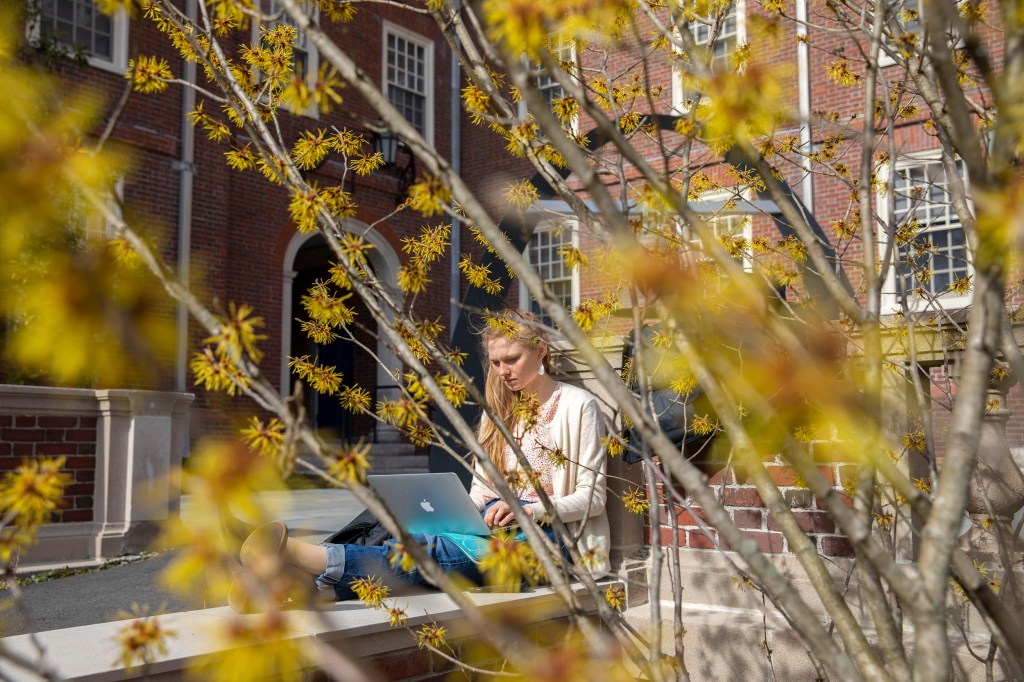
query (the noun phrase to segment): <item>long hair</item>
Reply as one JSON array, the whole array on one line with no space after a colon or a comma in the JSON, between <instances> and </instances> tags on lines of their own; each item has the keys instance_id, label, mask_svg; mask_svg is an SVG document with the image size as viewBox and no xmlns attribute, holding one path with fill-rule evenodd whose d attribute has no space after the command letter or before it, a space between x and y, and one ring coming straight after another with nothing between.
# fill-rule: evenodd
<instances>
[{"instance_id":1,"label":"long hair","mask_svg":"<svg viewBox=\"0 0 1024 682\"><path fill-rule=\"evenodd\" d=\"M545 371L550 372L551 366L550 341L539 318L529 311L509 308L496 315L488 315L486 326L481 333L481 354L485 359L487 370L485 386L485 397L488 404L511 432L517 425L512 410L520 398L520 392L509 389L498 373L492 370L487 354L489 342L502 336L532 348L542 343L549 349L542 360ZM496 425L485 414L481 417L479 439L489 458L500 470L504 471L504 450L506 442Z\"/></svg>"}]
</instances>

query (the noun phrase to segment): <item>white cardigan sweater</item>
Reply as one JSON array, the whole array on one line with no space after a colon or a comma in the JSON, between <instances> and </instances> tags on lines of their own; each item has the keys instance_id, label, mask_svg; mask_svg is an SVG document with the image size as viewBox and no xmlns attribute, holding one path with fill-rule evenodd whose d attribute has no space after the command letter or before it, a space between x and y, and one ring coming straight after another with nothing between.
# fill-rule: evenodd
<instances>
[{"instance_id":1,"label":"white cardigan sweater","mask_svg":"<svg viewBox=\"0 0 1024 682\"><path fill-rule=\"evenodd\" d=\"M610 531L606 509L607 480L605 451L602 442L604 430L597 398L583 389L562 382L558 408L548 427L552 445L564 453L565 465L552 471L553 494L551 498L554 509L573 535L578 537L577 547L582 557L590 556L589 572L596 578L607 574L609 570ZM487 478L478 462L470 493L479 510L483 508L486 497L497 495L487 483ZM548 519L542 503L536 502L529 505L537 522Z\"/></svg>"}]
</instances>

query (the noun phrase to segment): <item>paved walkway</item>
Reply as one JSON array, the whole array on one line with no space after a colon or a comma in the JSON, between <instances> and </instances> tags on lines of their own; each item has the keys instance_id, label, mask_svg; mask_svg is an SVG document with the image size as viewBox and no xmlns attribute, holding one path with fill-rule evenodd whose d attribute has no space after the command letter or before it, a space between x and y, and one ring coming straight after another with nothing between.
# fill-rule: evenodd
<instances>
[{"instance_id":1,"label":"paved walkway","mask_svg":"<svg viewBox=\"0 0 1024 682\"><path fill-rule=\"evenodd\" d=\"M159 575L174 556L174 552L164 552L154 557L103 570L56 579L23 587L24 601L31 611L31 616L0 607L0 637L104 622L118 618L120 612L131 612L133 604L173 612L224 605L220 603L199 603L184 599L160 585ZM364 508L347 490L304 490L266 493L261 494L261 500L275 517L286 521L293 536L317 542L346 524ZM187 524L194 516L194 505L187 495L182 502L182 516ZM7 592L0 592L0 601L7 596Z\"/></svg>"}]
</instances>

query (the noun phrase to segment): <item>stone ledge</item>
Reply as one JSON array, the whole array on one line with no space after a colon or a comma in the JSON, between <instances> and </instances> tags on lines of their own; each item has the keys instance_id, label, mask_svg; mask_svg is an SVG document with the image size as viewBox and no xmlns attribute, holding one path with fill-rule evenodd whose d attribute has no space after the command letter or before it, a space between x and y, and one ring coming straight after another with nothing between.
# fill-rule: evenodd
<instances>
[{"instance_id":1,"label":"stone ledge","mask_svg":"<svg viewBox=\"0 0 1024 682\"><path fill-rule=\"evenodd\" d=\"M118 662L119 650L117 635L128 621L117 621L0 639L0 648L25 660L37 660L40 646L46 653L46 663L59 678L68 681L95 682L144 678L141 668L127 675ZM344 648L346 655L355 658L367 658L416 648L416 642L408 631L391 627L382 611L369 609L354 601L333 603L319 611L295 610L288 612L295 637ZM167 654L159 658L148 670L149 679L173 680L183 678L188 667L202 657L218 651L217 638L210 635L233 619L257 618L253 616L239 616L226 607L159 615L161 628L174 634L167 642ZM516 594L503 593L467 592L468 596L487 613L516 611L519 621L537 623L566 615L566 609L550 586ZM467 637L473 634L455 603L445 593L424 591L395 596L395 601L409 613L408 623L411 628L432 620L447 626L452 638ZM4 678L16 682L35 682L45 678L32 671L11 668L5 663ZM594 611L594 604L581 584L574 584L572 588L586 611Z\"/></svg>"}]
</instances>

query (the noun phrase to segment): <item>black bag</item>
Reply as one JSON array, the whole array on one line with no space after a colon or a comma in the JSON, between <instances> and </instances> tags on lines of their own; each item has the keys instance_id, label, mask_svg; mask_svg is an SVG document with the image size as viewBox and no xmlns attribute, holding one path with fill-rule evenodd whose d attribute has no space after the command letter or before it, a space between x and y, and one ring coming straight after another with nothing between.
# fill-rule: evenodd
<instances>
[{"instance_id":1,"label":"black bag","mask_svg":"<svg viewBox=\"0 0 1024 682\"><path fill-rule=\"evenodd\" d=\"M702 396L702 392L698 386L688 396L682 397L670 389L659 389L652 392L652 406L657 416L657 423L659 427L665 434L677 447L696 442L704 441L708 437L696 435L688 431L687 414L693 415L694 411L694 403ZM642 457L639 452L629 450L623 456L624 462L631 464L641 461ZM642 447L642 438L636 430L630 428L629 435L630 443L638 447Z\"/></svg>"},{"instance_id":2,"label":"black bag","mask_svg":"<svg viewBox=\"0 0 1024 682\"><path fill-rule=\"evenodd\" d=\"M380 546L392 537L380 521L368 510L364 510L347 525L327 538L324 542L330 544L349 544L369 546Z\"/></svg>"},{"instance_id":3,"label":"black bag","mask_svg":"<svg viewBox=\"0 0 1024 682\"><path fill-rule=\"evenodd\" d=\"M655 388L652 392L652 407L660 429L676 447L707 441L709 437L696 435L689 430L688 418L702 411L708 413L712 412L700 387L696 386L688 395L681 396L668 387ZM630 444L634 447L623 454L623 459L628 465L642 461L642 456L638 450L644 446L640 434L634 429L630 429L627 434ZM632 359L634 353L633 334L628 334L624 340L623 353L623 363ZM660 325L649 325L642 330L641 339L643 347L651 347L651 338ZM636 389L635 383L631 388Z\"/></svg>"}]
</instances>

